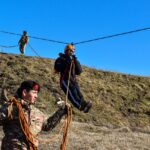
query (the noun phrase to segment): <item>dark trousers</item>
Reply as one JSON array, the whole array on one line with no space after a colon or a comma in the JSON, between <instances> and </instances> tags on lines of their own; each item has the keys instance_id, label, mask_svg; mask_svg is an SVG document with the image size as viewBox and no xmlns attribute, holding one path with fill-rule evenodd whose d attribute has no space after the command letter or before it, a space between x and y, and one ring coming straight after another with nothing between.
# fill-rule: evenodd
<instances>
[{"instance_id":1,"label":"dark trousers","mask_svg":"<svg viewBox=\"0 0 150 150\"><path fill-rule=\"evenodd\" d=\"M68 98L73 105L80 110L83 110L87 103L86 102L83 97L82 92L81 94L80 89L77 83L78 82L72 83L70 81L69 85L68 94ZM68 81L64 80L62 80L61 83L61 87L65 94L67 93L67 87Z\"/></svg>"},{"instance_id":2,"label":"dark trousers","mask_svg":"<svg viewBox=\"0 0 150 150\"><path fill-rule=\"evenodd\" d=\"M20 44L19 49L22 54L24 54L25 44Z\"/></svg>"}]
</instances>

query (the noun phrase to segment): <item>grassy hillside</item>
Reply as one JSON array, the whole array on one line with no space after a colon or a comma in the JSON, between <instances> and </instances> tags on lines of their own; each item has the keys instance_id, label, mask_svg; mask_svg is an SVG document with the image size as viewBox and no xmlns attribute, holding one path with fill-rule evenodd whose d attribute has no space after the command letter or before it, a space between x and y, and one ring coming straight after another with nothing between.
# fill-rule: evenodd
<instances>
[{"instance_id":1,"label":"grassy hillside","mask_svg":"<svg viewBox=\"0 0 150 150\"><path fill-rule=\"evenodd\" d=\"M82 92L86 100L93 100L93 108L89 114L85 114L78 111L77 109L73 108L73 119L80 122L84 122L91 123L95 125L116 126L141 127L146 127L150 126L150 77L143 77L111 72L99 70L94 69L83 66L84 71L78 78L79 83ZM59 86L59 75L54 73L53 67L54 63L54 60L43 58L22 56L20 55L8 54L0 53L0 92L3 85L8 91L9 97L13 96L13 95L22 81L28 79L32 79L39 82L41 86L41 91L39 95L38 101L36 105L42 110L48 114L53 112L56 108L56 102L60 96L63 100L65 97Z\"/></svg>"}]
</instances>

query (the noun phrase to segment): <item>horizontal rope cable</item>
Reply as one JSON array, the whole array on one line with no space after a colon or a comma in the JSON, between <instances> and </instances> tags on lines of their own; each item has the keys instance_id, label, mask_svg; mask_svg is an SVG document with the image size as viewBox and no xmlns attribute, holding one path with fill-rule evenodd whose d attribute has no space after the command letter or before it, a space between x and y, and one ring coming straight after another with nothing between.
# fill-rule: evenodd
<instances>
[{"instance_id":1,"label":"horizontal rope cable","mask_svg":"<svg viewBox=\"0 0 150 150\"><path fill-rule=\"evenodd\" d=\"M150 30L150 27L146 27L148 28L144 28L130 31L120 33L106 36L102 37L89 40L78 42L74 43L74 45L86 43L95 41L99 40L108 39L106 38L111 38L123 35L130 34L137 32L145 31L146 30Z\"/></svg>"},{"instance_id":2,"label":"horizontal rope cable","mask_svg":"<svg viewBox=\"0 0 150 150\"><path fill-rule=\"evenodd\" d=\"M9 46L1 45L0 46L0 47L7 48L11 48L18 47L18 45Z\"/></svg>"},{"instance_id":3,"label":"horizontal rope cable","mask_svg":"<svg viewBox=\"0 0 150 150\"><path fill-rule=\"evenodd\" d=\"M29 38L38 39L36 40L41 40L45 41L58 43L63 44L69 44L66 42L60 41L48 39L34 36L28 36ZM2 33L15 35L20 36L22 36L22 34L15 33L11 32L4 31L0 31Z\"/></svg>"},{"instance_id":4,"label":"horizontal rope cable","mask_svg":"<svg viewBox=\"0 0 150 150\"><path fill-rule=\"evenodd\" d=\"M79 42L73 42L74 45L92 42L94 41L101 40L109 38L111 38L124 35L130 34L138 32L141 32L146 30L150 30L150 27L145 27L147 28L138 29L130 31L119 33L111 35L105 36L98 38L87 40ZM33 36L27 36L34 39L43 40L45 41L58 43L63 44L69 44L69 42L66 42L54 40L44 38ZM4 31L0 31L1 33L10 34L21 36L23 35L21 34L10 32Z\"/></svg>"}]
</instances>

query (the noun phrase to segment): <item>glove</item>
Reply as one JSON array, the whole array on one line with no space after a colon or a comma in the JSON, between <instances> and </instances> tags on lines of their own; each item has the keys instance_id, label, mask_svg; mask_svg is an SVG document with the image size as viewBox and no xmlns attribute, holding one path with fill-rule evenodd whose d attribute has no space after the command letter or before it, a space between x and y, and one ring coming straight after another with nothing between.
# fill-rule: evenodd
<instances>
[{"instance_id":1,"label":"glove","mask_svg":"<svg viewBox=\"0 0 150 150\"><path fill-rule=\"evenodd\" d=\"M57 100L57 106L60 108L65 107L65 103L60 97L58 102Z\"/></svg>"}]
</instances>

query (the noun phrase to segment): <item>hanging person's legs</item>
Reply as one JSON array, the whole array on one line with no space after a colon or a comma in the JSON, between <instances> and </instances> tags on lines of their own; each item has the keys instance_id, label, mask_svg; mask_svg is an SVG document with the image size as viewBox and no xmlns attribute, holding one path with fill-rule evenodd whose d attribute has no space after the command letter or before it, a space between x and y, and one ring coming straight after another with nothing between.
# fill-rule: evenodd
<instances>
[{"instance_id":1,"label":"hanging person's legs","mask_svg":"<svg viewBox=\"0 0 150 150\"><path fill-rule=\"evenodd\" d=\"M68 98L73 105L77 108L80 109L80 105L81 101L77 94L75 93L77 93L73 87L71 83L69 85L68 94ZM67 94L67 81L63 80L62 79L61 86L61 87L65 94Z\"/></svg>"},{"instance_id":2,"label":"hanging person's legs","mask_svg":"<svg viewBox=\"0 0 150 150\"><path fill-rule=\"evenodd\" d=\"M90 103L85 101L81 92L80 91L79 86L75 84L70 83L69 85L68 94L68 98L74 106L80 110L80 111L84 111L86 114L92 106L92 105L91 101ZM66 81L63 80L61 86L61 87L65 94L67 93L67 85Z\"/></svg>"},{"instance_id":3,"label":"hanging person's legs","mask_svg":"<svg viewBox=\"0 0 150 150\"><path fill-rule=\"evenodd\" d=\"M81 110L82 110L86 113L88 113L92 106L92 102L90 101L86 102L86 105L85 102L84 98L81 92L77 82L76 81L75 85L78 97L79 96L81 100Z\"/></svg>"}]
</instances>

